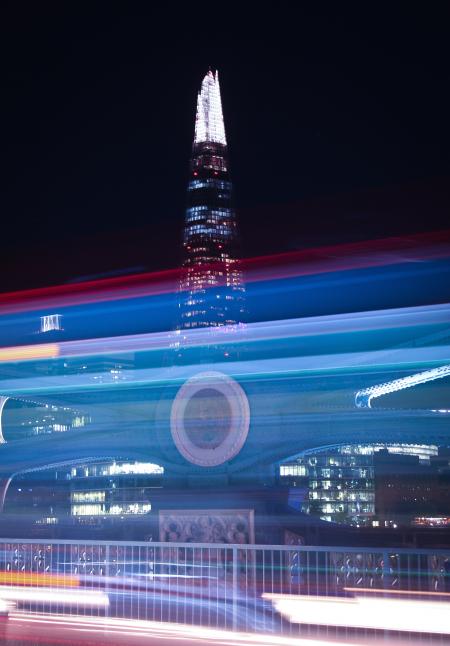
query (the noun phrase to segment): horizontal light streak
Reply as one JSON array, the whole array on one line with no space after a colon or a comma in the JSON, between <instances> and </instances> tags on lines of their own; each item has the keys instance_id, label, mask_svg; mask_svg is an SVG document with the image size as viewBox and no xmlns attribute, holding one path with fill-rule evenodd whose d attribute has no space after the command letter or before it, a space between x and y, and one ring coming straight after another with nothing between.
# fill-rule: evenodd
<instances>
[{"instance_id":1,"label":"horizontal light streak","mask_svg":"<svg viewBox=\"0 0 450 646\"><path fill-rule=\"evenodd\" d=\"M450 363L450 345L419 348L404 348L363 352L300 356L230 362L221 362L201 364L202 369L218 370L240 379L282 379L286 377L312 377L349 372L357 378L360 374L361 380L371 373L389 374L418 369L435 364ZM116 389L181 382L198 372L199 366L195 363L188 366L174 366L167 368L159 367L121 370L121 381L115 381L108 372L36 376L1 380L1 393L10 397L26 392L31 395L35 391L68 392L72 389L87 388L93 390ZM355 383L352 399L359 384Z\"/></svg>"},{"instance_id":2,"label":"horizontal light streak","mask_svg":"<svg viewBox=\"0 0 450 646\"><path fill-rule=\"evenodd\" d=\"M24 572L0 571L0 584L16 585L21 586L40 586L63 587L69 587L71 588L79 586L79 577L71 576L33 572Z\"/></svg>"},{"instance_id":3,"label":"horizontal light streak","mask_svg":"<svg viewBox=\"0 0 450 646\"><path fill-rule=\"evenodd\" d=\"M59 345L55 343L49 344L41 344L22 346L16 346L4 348L0 348L0 363L36 360L54 358L58 357L60 350Z\"/></svg>"},{"instance_id":4,"label":"horizontal light streak","mask_svg":"<svg viewBox=\"0 0 450 646\"><path fill-rule=\"evenodd\" d=\"M22 602L36 602L44 604L51 603L75 605L87 607L109 607L109 598L104 592L84 589L76 591L72 589L67 590L63 588L56 590L51 587L41 588L0 586L0 599L5 601Z\"/></svg>"},{"instance_id":5,"label":"horizontal light streak","mask_svg":"<svg viewBox=\"0 0 450 646\"><path fill-rule=\"evenodd\" d=\"M290 595L264 594L263 598L270 600L276 610L293 623L301 623L328 626L349 627L376 630L390 630L394 631L441 634L450 634L450 613L445 602L426 600L389 598L357 596L350 598L324 597L314 597Z\"/></svg>"},{"instance_id":6,"label":"horizontal light streak","mask_svg":"<svg viewBox=\"0 0 450 646\"><path fill-rule=\"evenodd\" d=\"M206 643L236 646L254 645L259 646L329 646L329 640L316 639L312 640L271 634L255 633L249 633L175 623L105 617L93 617L59 616L55 614L38 614L22 612L13 612L9 619L16 624L22 623L26 624L31 623L57 628L59 626L68 630L74 630L85 629L87 633L94 632L100 632L107 638L108 634L127 636L145 636L151 639L165 639L169 642L193 640L197 644ZM333 640L333 646L345 646L346 643Z\"/></svg>"},{"instance_id":7,"label":"horizontal light streak","mask_svg":"<svg viewBox=\"0 0 450 646\"><path fill-rule=\"evenodd\" d=\"M356 595L365 593L376 594L399 596L403 595L409 597L419 596L422 598L430 598L437 597L441 599L450 600L450 593L438 591L416 590L409 590L393 589L381 588L383 589L358 587L358 588L346 587L342 589L346 592L349 592Z\"/></svg>"},{"instance_id":8,"label":"horizontal light streak","mask_svg":"<svg viewBox=\"0 0 450 646\"><path fill-rule=\"evenodd\" d=\"M387 394L400 391L412 387L450 376L450 365L445 365L436 368L410 375L384 383L375 385L357 392L355 396L355 405L359 408L371 408L371 400Z\"/></svg>"},{"instance_id":9,"label":"horizontal light streak","mask_svg":"<svg viewBox=\"0 0 450 646\"><path fill-rule=\"evenodd\" d=\"M301 251L247 259L240 262L240 268L245 274L245 283L276 280L319 274L445 258L450 256L450 229L432 233L414 235L402 238L396 237L364 242L316 248ZM70 306L159 295L177 292L183 275L183 270L178 269L150 273L112 278L9 293L0 295L0 314L23 312L49 308Z\"/></svg>"},{"instance_id":10,"label":"horizontal light streak","mask_svg":"<svg viewBox=\"0 0 450 646\"><path fill-rule=\"evenodd\" d=\"M67 341L59 344L59 352L61 357L94 355L112 352L131 352L170 349L179 343L186 347L198 347L213 344L249 343L261 341L351 333L356 332L369 332L377 330L389 330L424 325L428 326L447 324L450 319L450 304L433 306L404 308L388 310L323 316L304 319L290 319L251 323L244 326L237 326L189 330L177 332L154 333L78 341Z\"/></svg>"},{"instance_id":11,"label":"horizontal light streak","mask_svg":"<svg viewBox=\"0 0 450 646\"><path fill-rule=\"evenodd\" d=\"M178 343L186 347L193 347L237 343L250 343L254 342L331 335L398 329L408 329L414 326L436 326L448 324L450 317L450 304L414 307L311 317L304 319L289 319L252 323L240 326L161 332L71 341L56 343L0 348L0 361L5 362L29 361L49 358L84 357L117 353L125 353L175 349ZM420 336L415 339L416 344L420 340Z\"/></svg>"}]
</instances>

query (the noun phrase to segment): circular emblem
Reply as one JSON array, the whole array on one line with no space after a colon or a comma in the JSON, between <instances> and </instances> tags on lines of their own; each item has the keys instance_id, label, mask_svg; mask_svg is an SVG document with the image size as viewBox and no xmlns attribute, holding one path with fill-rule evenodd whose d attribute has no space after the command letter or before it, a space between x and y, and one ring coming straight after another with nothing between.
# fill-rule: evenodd
<instances>
[{"instance_id":1,"label":"circular emblem","mask_svg":"<svg viewBox=\"0 0 450 646\"><path fill-rule=\"evenodd\" d=\"M210 371L198 374L187 380L179 390L172 405L171 414L171 433L178 450L192 464L207 467L217 466L226 462L239 453L246 439L249 430L250 414L248 399L240 385L232 378L222 373Z\"/></svg>"}]
</instances>

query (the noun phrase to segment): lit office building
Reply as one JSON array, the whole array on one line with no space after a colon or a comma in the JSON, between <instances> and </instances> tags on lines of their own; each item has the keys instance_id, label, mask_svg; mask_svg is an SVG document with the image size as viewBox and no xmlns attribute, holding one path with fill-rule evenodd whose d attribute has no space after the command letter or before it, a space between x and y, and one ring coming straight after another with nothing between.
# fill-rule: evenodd
<instances>
[{"instance_id":1,"label":"lit office building","mask_svg":"<svg viewBox=\"0 0 450 646\"><path fill-rule=\"evenodd\" d=\"M233 325L242 321L244 312L244 291L242 274L238 262L238 240L236 218L232 205L232 186L229 173L227 148L219 84L218 73L209 72L204 78L198 95L194 142L190 166L190 177L188 187L188 202L185 219L183 246L184 255L183 264L184 271L180 285L180 306L179 329Z\"/></svg>"},{"instance_id":2,"label":"lit office building","mask_svg":"<svg viewBox=\"0 0 450 646\"><path fill-rule=\"evenodd\" d=\"M280 481L297 493L290 496L291 505L299 511L318 517L322 520L352 525L367 525L375 512L375 488L373 458L373 448L361 446L344 446L334 449L312 452L293 461L280 466Z\"/></svg>"},{"instance_id":3,"label":"lit office building","mask_svg":"<svg viewBox=\"0 0 450 646\"><path fill-rule=\"evenodd\" d=\"M81 428L89 424L90 420L88 415L71 407L45 404L14 398L0 397L0 443L21 440L39 435L62 433Z\"/></svg>"},{"instance_id":4,"label":"lit office building","mask_svg":"<svg viewBox=\"0 0 450 646\"><path fill-rule=\"evenodd\" d=\"M64 479L70 483L70 515L76 517L84 517L141 515L150 513L152 508L152 493L161 487L164 470L161 466L152 463L132 462L104 462L77 466L58 474L58 479Z\"/></svg>"},{"instance_id":5,"label":"lit office building","mask_svg":"<svg viewBox=\"0 0 450 646\"><path fill-rule=\"evenodd\" d=\"M62 525L69 528L82 525L111 526L115 519L121 520L142 517L152 512L154 497L161 488L164 470L160 465L144 462L117 461L109 462L86 463L75 466L18 475L10 486L5 507L6 512L24 516L28 514L35 525Z\"/></svg>"},{"instance_id":6,"label":"lit office building","mask_svg":"<svg viewBox=\"0 0 450 646\"><path fill-rule=\"evenodd\" d=\"M357 526L378 526L380 513L386 491L380 486L380 454L388 455L392 467L398 459L403 465L404 460L422 466L422 472L438 454L438 446L403 444L378 444L369 446L365 445L342 446L334 449L311 452L293 461L288 462L280 466L280 481L299 493L290 497L294 507L299 511L318 517L322 520ZM414 490L409 481L409 487ZM417 478L418 471L413 477Z\"/></svg>"},{"instance_id":7,"label":"lit office building","mask_svg":"<svg viewBox=\"0 0 450 646\"><path fill-rule=\"evenodd\" d=\"M345 446L335 450L308 456L307 460L309 480L309 499L307 503L307 511L312 514L320 515L323 520L346 523L354 525L367 524L374 514L375 510L373 451L364 447L352 446Z\"/></svg>"}]
</instances>

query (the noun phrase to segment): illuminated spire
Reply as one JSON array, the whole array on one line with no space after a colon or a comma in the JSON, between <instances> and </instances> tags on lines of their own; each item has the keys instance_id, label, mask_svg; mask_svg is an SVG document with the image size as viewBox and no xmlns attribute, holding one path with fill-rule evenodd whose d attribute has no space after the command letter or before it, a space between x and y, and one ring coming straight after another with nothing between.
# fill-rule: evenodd
<instances>
[{"instance_id":1,"label":"illuminated spire","mask_svg":"<svg viewBox=\"0 0 450 646\"><path fill-rule=\"evenodd\" d=\"M210 70L204 78L202 84L197 100L197 107L194 144L202 142L212 142L226 145L226 141L222 109L218 74L217 70L215 74Z\"/></svg>"},{"instance_id":2,"label":"illuminated spire","mask_svg":"<svg viewBox=\"0 0 450 646\"><path fill-rule=\"evenodd\" d=\"M238 260L239 254L239 244L236 217L232 203L232 185L228 168L227 149L219 85L217 72L209 71L203 80L197 101L197 111L194 143L192 151L183 242L184 253L183 264L184 270L180 283L179 316L179 329L212 328L242 324L244 314L244 283Z\"/></svg>"}]
</instances>

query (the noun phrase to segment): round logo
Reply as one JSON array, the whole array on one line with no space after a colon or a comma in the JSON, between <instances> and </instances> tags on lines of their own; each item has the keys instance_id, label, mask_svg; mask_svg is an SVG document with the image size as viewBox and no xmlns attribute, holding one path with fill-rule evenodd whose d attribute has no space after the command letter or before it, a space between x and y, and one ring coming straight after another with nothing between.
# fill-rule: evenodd
<instances>
[{"instance_id":1,"label":"round logo","mask_svg":"<svg viewBox=\"0 0 450 646\"><path fill-rule=\"evenodd\" d=\"M190 462L199 466L209 467L221 465L237 455L245 442L249 430L250 414L248 400L241 386L232 378L222 373L210 371L198 374L187 380L177 393L171 409L171 433L178 450Z\"/></svg>"}]
</instances>

